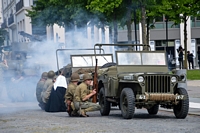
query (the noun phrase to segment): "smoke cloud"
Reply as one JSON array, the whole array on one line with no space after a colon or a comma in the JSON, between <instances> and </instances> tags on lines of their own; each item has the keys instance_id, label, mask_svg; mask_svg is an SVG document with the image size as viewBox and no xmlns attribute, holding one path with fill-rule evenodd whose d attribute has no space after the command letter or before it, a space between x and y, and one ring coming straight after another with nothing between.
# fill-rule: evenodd
<instances>
[{"instance_id":1,"label":"smoke cloud","mask_svg":"<svg viewBox=\"0 0 200 133\"><path fill-rule=\"evenodd\" d=\"M30 48L31 50L27 53L26 58L20 67L21 67L22 73L15 73L15 71L8 70L6 74L7 76L4 81L0 81L0 83L5 85L5 88L0 88L0 113L10 112L15 111L22 109L30 109L34 108L37 109L41 109L37 105L36 94L36 86L43 72L47 72L51 70L56 71L58 70L57 65L56 54L56 50L62 48L60 44L53 41L44 41L40 42L31 42ZM69 31L65 33L65 40L66 42L61 45L66 49L80 49L89 48L93 49L96 42L88 37L86 32L87 27L82 29L78 29L75 33L74 31ZM70 58L70 54L92 54L95 52L92 50L69 50L65 51L58 51L58 55L59 69L60 69L67 65L71 63ZM27 104L20 104L24 102ZM26 106L28 105L34 105L32 106ZM11 110L11 105L13 106ZM11 63L12 65L12 60Z\"/></svg>"}]
</instances>

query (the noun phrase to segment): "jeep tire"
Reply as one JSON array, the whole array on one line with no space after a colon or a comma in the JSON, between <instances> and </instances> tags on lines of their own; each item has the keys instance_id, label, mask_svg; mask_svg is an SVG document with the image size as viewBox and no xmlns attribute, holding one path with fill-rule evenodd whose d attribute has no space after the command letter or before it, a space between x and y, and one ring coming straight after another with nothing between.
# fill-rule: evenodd
<instances>
[{"instance_id":1,"label":"jeep tire","mask_svg":"<svg viewBox=\"0 0 200 133\"><path fill-rule=\"evenodd\" d=\"M105 92L104 88L101 88L99 92L99 104L101 107L100 112L102 116L108 116L110 112L111 106L110 102L106 100L105 93Z\"/></svg>"},{"instance_id":2,"label":"jeep tire","mask_svg":"<svg viewBox=\"0 0 200 133\"><path fill-rule=\"evenodd\" d=\"M176 118L181 119L187 118L186 117L188 113L189 107L189 99L187 91L183 88L178 88L175 90L175 94L178 93L179 95L183 95L185 96L184 99L179 101L177 105L174 105L173 109L174 115L175 113Z\"/></svg>"},{"instance_id":3,"label":"jeep tire","mask_svg":"<svg viewBox=\"0 0 200 133\"><path fill-rule=\"evenodd\" d=\"M135 110L135 98L133 90L130 88L124 88L121 93L120 98L120 102L121 112L124 119L129 119L133 118Z\"/></svg>"},{"instance_id":4,"label":"jeep tire","mask_svg":"<svg viewBox=\"0 0 200 133\"><path fill-rule=\"evenodd\" d=\"M159 108L159 104L157 104L153 105L151 108L147 109L147 110L150 115L156 115L158 112Z\"/></svg>"}]
</instances>

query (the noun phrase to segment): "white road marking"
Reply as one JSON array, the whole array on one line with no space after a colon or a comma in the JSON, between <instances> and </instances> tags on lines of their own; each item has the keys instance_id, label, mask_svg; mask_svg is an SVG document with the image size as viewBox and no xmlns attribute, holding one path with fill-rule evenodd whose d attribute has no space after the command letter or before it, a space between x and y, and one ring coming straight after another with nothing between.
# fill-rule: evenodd
<instances>
[{"instance_id":1,"label":"white road marking","mask_svg":"<svg viewBox=\"0 0 200 133\"><path fill-rule=\"evenodd\" d=\"M189 107L192 108L199 108L200 110L200 103L189 102Z\"/></svg>"}]
</instances>

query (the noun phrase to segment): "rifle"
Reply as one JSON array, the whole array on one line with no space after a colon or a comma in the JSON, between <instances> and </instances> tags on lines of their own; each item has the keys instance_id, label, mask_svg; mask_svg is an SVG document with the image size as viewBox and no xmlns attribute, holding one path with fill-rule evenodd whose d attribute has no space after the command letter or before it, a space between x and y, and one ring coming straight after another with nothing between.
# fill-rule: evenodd
<instances>
[{"instance_id":1,"label":"rifle","mask_svg":"<svg viewBox=\"0 0 200 133\"><path fill-rule=\"evenodd\" d=\"M69 100L67 100L66 105L68 114L69 114L70 117L71 115L72 110L71 105L71 101Z\"/></svg>"},{"instance_id":2,"label":"rifle","mask_svg":"<svg viewBox=\"0 0 200 133\"><path fill-rule=\"evenodd\" d=\"M97 65L98 59L96 59L95 72L94 71L93 85L93 89L96 89L96 93L97 92L93 97L92 102L95 103L97 102L97 97L98 89L98 85L97 72Z\"/></svg>"}]
</instances>

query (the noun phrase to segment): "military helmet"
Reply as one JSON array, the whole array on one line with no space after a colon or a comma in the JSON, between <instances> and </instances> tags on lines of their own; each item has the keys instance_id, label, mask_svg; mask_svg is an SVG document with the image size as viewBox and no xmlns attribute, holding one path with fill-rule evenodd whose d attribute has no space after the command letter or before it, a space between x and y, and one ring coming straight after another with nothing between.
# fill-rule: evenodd
<instances>
[{"instance_id":1,"label":"military helmet","mask_svg":"<svg viewBox=\"0 0 200 133\"><path fill-rule=\"evenodd\" d=\"M52 70L51 69L48 73L48 78L53 79L54 75L55 77L55 72Z\"/></svg>"},{"instance_id":2,"label":"military helmet","mask_svg":"<svg viewBox=\"0 0 200 133\"><path fill-rule=\"evenodd\" d=\"M83 77L84 82L86 80L92 80L93 79L91 75L87 73L88 74L84 74Z\"/></svg>"},{"instance_id":3,"label":"military helmet","mask_svg":"<svg viewBox=\"0 0 200 133\"><path fill-rule=\"evenodd\" d=\"M48 73L47 72L43 72L41 76L41 78L45 78L45 80L48 76Z\"/></svg>"},{"instance_id":4,"label":"military helmet","mask_svg":"<svg viewBox=\"0 0 200 133\"><path fill-rule=\"evenodd\" d=\"M79 81L80 79L80 78L78 73L73 73L71 76L71 81Z\"/></svg>"}]
</instances>

